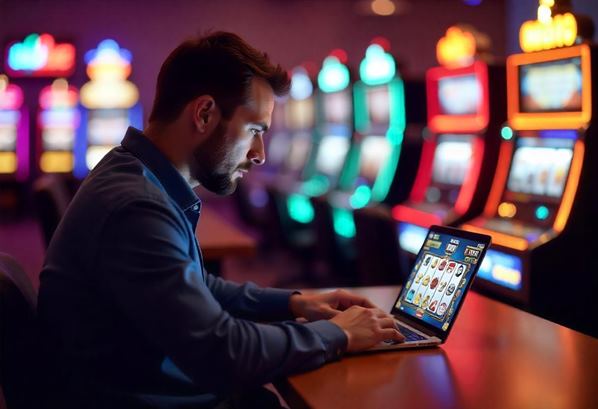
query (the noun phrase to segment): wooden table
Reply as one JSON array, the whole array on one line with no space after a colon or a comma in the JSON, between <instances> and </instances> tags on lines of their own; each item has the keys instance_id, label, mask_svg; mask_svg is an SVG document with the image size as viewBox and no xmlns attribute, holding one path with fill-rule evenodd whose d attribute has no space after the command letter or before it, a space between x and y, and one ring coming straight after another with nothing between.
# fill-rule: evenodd
<instances>
[{"instance_id":1,"label":"wooden table","mask_svg":"<svg viewBox=\"0 0 598 409\"><path fill-rule=\"evenodd\" d=\"M209 207L205 206L201 210L201 214L197 228L196 233L202 252L203 257L205 261L210 262L218 261L226 257L232 256L239 257L249 257L255 255L256 247L256 242L252 237L241 231Z\"/></svg>"},{"instance_id":2,"label":"wooden table","mask_svg":"<svg viewBox=\"0 0 598 409\"><path fill-rule=\"evenodd\" d=\"M473 292L468 295L447 342L439 348L389 352L348 357L314 371L286 379L275 385L292 408L308 407L317 409L340 408L376 409L380 408L437 409L445 408L550 409L598 408L598 340L481 296ZM389 310L398 293L398 287L372 287L354 289L377 303L381 308ZM595 319L588 311L588 319Z\"/></svg>"}]
</instances>

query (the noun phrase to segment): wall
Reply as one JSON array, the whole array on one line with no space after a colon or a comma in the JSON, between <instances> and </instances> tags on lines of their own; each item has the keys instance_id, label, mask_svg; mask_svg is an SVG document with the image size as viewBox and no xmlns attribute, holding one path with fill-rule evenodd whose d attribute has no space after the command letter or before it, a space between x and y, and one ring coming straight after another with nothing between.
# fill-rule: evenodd
<instances>
[{"instance_id":1,"label":"wall","mask_svg":"<svg viewBox=\"0 0 598 409\"><path fill-rule=\"evenodd\" d=\"M435 65L435 44L449 25L459 22L469 23L488 33L493 40L497 55L505 55L505 6L503 0L485 0L480 7L465 6L461 0L404 0L408 6L408 13L402 16L380 17L358 15L355 11L356 0L178 0L161 1L155 0L0 0L0 46L4 46L9 39L20 38L31 32L49 32L60 38L69 39L75 43L79 51L80 66L72 80L78 86L86 81L82 61L82 52L95 46L102 39L109 35L134 54L132 80L139 85L147 117L153 97L155 79L161 63L171 49L188 36L210 29L223 29L237 32L256 46L269 52L273 59L288 67L308 59L320 62L331 48L341 47L347 50L350 59L356 66L372 36L383 35L391 40L394 53L400 57L408 75L421 77L428 67Z\"/></svg>"}]
</instances>

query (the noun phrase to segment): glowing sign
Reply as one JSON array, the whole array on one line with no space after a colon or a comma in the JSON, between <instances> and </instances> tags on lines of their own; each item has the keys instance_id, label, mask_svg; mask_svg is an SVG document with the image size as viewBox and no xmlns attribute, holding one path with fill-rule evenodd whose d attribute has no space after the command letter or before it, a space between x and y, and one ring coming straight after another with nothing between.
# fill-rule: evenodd
<instances>
[{"instance_id":1,"label":"glowing sign","mask_svg":"<svg viewBox=\"0 0 598 409\"><path fill-rule=\"evenodd\" d=\"M289 93L292 99L299 100L304 100L308 98L312 95L313 91L313 85L308 73L306 69L300 66L294 68L292 72L291 79L291 87Z\"/></svg>"},{"instance_id":2,"label":"glowing sign","mask_svg":"<svg viewBox=\"0 0 598 409\"><path fill-rule=\"evenodd\" d=\"M515 256L493 250L488 250L477 274L478 278L482 279L512 290L519 291L522 287L522 274L523 268L521 259Z\"/></svg>"},{"instance_id":3,"label":"glowing sign","mask_svg":"<svg viewBox=\"0 0 598 409\"><path fill-rule=\"evenodd\" d=\"M379 44L376 43L369 46L366 51L366 55L360 64L360 76L363 82L368 85L377 85L387 83L394 78L396 71L396 64L393 57Z\"/></svg>"},{"instance_id":4,"label":"glowing sign","mask_svg":"<svg viewBox=\"0 0 598 409\"><path fill-rule=\"evenodd\" d=\"M69 43L65 43L57 44L54 38L49 34L30 34L21 42L14 42L8 46L6 56L7 62L6 67L9 74L15 77L23 77L28 76L37 77L70 76L74 72L75 66L75 47Z\"/></svg>"},{"instance_id":5,"label":"glowing sign","mask_svg":"<svg viewBox=\"0 0 598 409\"><path fill-rule=\"evenodd\" d=\"M113 108L131 108L137 103L139 96L137 87L127 79L131 73L131 53L125 49L121 49L116 41L108 39L101 41L97 49L88 51L85 55L85 60L87 64L87 73L91 80L81 88L81 104L90 109Z\"/></svg>"},{"instance_id":6,"label":"glowing sign","mask_svg":"<svg viewBox=\"0 0 598 409\"><path fill-rule=\"evenodd\" d=\"M324 60L322 68L318 75L318 83L319 87L322 91L327 93L340 91L346 88L350 82L350 77L348 67L335 55L330 55Z\"/></svg>"},{"instance_id":7,"label":"glowing sign","mask_svg":"<svg viewBox=\"0 0 598 409\"><path fill-rule=\"evenodd\" d=\"M0 75L0 110L18 110L22 106L23 102L23 93L20 87L13 84L9 84L8 77L4 75Z\"/></svg>"},{"instance_id":8,"label":"glowing sign","mask_svg":"<svg viewBox=\"0 0 598 409\"><path fill-rule=\"evenodd\" d=\"M440 64L447 67L460 67L470 65L474 61L477 49L476 39L473 33L456 26L448 27L446 34L437 42L436 53L437 59Z\"/></svg>"},{"instance_id":9,"label":"glowing sign","mask_svg":"<svg viewBox=\"0 0 598 409\"><path fill-rule=\"evenodd\" d=\"M50 109L71 108L76 106L78 101L78 92L76 88L72 86L69 86L68 82L64 79L57 79L51 85L41 89L39 100L39 104L42 109Z\"/></svg>"},{"instance_id":10,"label":"glowing sign","mask_svg":"<svg viewBox=\"0 0 598 409\"><path fill-rule=\"evenodd\" d=\"M577 39L578 33L578 28L577 21L574 15L570 13L552 15L552 8L555 4L555 0L540 0L537 15L537 20L531 20L524 22L520 29L519 36L520 46L524 52L530 52L550 49L574 45Z\"/></svg>"}]
</instances>

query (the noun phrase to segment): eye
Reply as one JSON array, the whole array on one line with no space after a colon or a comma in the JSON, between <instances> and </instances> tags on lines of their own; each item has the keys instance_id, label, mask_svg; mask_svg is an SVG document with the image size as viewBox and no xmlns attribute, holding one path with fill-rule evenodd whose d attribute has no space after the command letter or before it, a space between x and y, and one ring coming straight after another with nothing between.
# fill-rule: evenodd
<instances>
[{"instance_id":1,"label":"eye","mask_svg":"<svg viewBox=\"0 0 598 409\"><path fill-rule=\"evenodd\" d=\"M252 135L253 136L260 136L262 131L261 129L253 128L252 129L251 127L250 132Z\"/></svg>"}]
</instances>

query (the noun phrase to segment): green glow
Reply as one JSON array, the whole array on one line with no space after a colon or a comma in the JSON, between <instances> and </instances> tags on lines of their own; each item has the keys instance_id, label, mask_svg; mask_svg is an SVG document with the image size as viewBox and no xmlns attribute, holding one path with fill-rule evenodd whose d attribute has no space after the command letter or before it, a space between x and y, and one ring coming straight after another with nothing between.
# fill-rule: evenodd
<instances>
[{"instance_id":1,"label":"green glow","mask_svg":"<svg viewBox=\"0 0 598 409\"><path fill-rule=\"evenodd\" d=\"M394 78L396 71L396 64L393 57L388 53L378 44L371 44L366 51L366 55L360 64L360 77L362 81L368 85L377 85L386 83Z\"/></svg>"},{"instance_id":2,"label":"green glow","mask_svg":"<svg viewBox=\"0 0 598 409\"><path fill-rule=\"evenodd\" d=\"M355 227L353 216L350 210L343 209L333 208L333 223L335 232L340 236L347 238L353 238L356 232Z\"/></svg>"},{"instance_id":3,"label":"green glow","mask_svg":"<svg viewBox=\"0 0 598 409\"><path fill-rule=\"evenodd\" d=\"M314 210L309 198L301 195L295 194L291 194L287 200L287 207L290 218L300 223L306 224L311 222L314 218Z\"/></svg>"},{"instance_id":4,"label":"green glow","mask_svg":"<svg viewBox=\"0 0 598 409\"><path fill-rule=\"evenodd\" d=\"M504 126L501 130L501 137L506 140L511 140L513 137L513 130L508 126Z\"/></svg>"},{"instance_id":5,"label":"green glow","mask_svg":"<svg viewBox=\"0 0 598 409\"><path fill-rule=\"evenodd\" d=\"M537 219L541 220L545 220L548 218L549 214L549 209L545 206L541 205L536 208L535 214Z\"/></svg>"},{"instance_id":6,"label":"green glow","mask_svg":"<svg viewBox=\"0 0 598 409\"><path fill-rule=\"evenodd\" d=\"M349 85L350 81L349 69L334 56L329 56L323 61L323 66L318 75L318 84L320 89L324 92L328 93L341 91Z\"/></svg>"},{"instance_id":7,"label":"green glow","mask_svg":"<svg viewBox=\"0 0 598 409\"><path fill-rule=\"evenodd\" d=\"M311 197L319 196L327 192L329 188L330 184L329 180L326 176L322 175L315 175L314 177L305 182L302 187L303 192L307 195Z\"/></svg>"},{"instance_id":8,"label":"green glow","mask_svg":"<svg viewBox=\"0 0 598 409\"><path fill-rule=\"evenodd\" d=\"M361 185L356 188L355 192L351 195L350 200L350 205L355 209L361 208L366 206L369 202L372 196L371 189L365 185Z\"/></svg>"}]
</instances>

